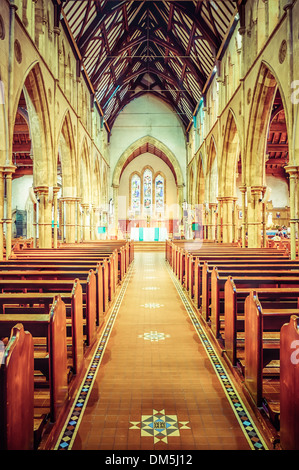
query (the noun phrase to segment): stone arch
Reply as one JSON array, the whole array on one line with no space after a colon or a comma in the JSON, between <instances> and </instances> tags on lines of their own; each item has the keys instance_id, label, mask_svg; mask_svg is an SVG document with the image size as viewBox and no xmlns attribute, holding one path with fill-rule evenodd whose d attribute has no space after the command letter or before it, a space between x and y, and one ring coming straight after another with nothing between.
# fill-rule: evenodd
<instances>
[{"instance_id":1,"label":"stone arch","mask_svg":"<svg viewBox=\"0 0 299 470\"><path fill-rule=\"evenodd\" d=\"M17 93L13 111L13 121L14 123L17 113L19 101L22 91L24 92L28 115L30 134L32 144L33 164L33 184L35 187L40 186L53 186L56 181L55 171L56 167L53 157L53 144L47 97L45 90L44 82L39 64L35 62L26 72L25 77L21 84ZM11 126L10 133L10 146L12 142L13 132L13 126Z\"/></svg>"},{"instance_id":2,"label":"stone arch","mask_svg":"<svg viewBox=\"0 0 299 470\"><path fill-rule=\"evenodd\" d=\"M245 168L245 178L247 186L264 186L265 178L265 157L267 141L267 137L275 95L278 86L280 92L285 112L288 137L292 134L289 132L287 107L283 89L272 68L263 61L259 70L253 95L248 127L247 134ZM290 148L290 155L292 149Z\"/></svg>"},{"instance_id":3,"label":"stone arch","mask_svg":"<svg viewBox=\"0 0 299 470\"><path fill-rule=\"evenodd\" d=\"M237 127L237 123L233 111L229 108L227 119L225 131L224 135L222 156L220 166L220 173L219 171L220 179L219 184L221 196L235 196L236 190L236 181L237 167L239 158L240 148L240 141Z\"/></svg>"},{"instance_id":4,"label":"stone arch","mask_svg":"<svg viewBox=\"0 0 299 470\"><path fill-rule=\"evenodd\" d=\"M264 222L261 218L262 206L262 202L266 181L266 160L267 140L274 102L278 90L281 97L282 104L285 114L286 127L289 140L291 142L291 134L289 131L287 107L283 89L275 73L269 64L262 61L257 77L251 107L247 132L245 167L245 177L243 180L247 188L247 195L248 215L247 219L248 247L256 247L261 245L261 229ZM289 162L292 158L292 146L289 146ZM266 243L266 239L264 235L264 244Z\"/></svg>"},{"instance_id":5,"label":"stone arch","mask_svg":"<svg viewBox=\"0 0 299 470\"><path fill-rule=\"evenodd\" d=\"M189 172L189 176L188 181L189 179L188 190L188 200L187 202L191 205L193 205L194 201L194 189L195 191L194 184L194 173L193 166L191 166Z\"/></svg>"},{"instance_id":6,"label":"stone arch","mask_svg":"<svg viewBox=\"0 0 299 470\"><path fill-rule=\"evenodd\" d=\"M71 120L70 112L67 110L64 115L58 135L57 147L61 157L62 179L62 193L63 197L71 197L76 196L77 191L76 176L77 172L76 167L76 150L74 136L73 126Z\"/></svg>"},{"instance_id":7,"label":"stone arch","mask_svg":"<svg viewBox=\"0 0 299 470\"><path fill-rule=\"evenodd\" d=\"M66 243L74 243L76 240L76 207L77 185L77 181L76 177L77 173L76 166L76 150L74 137L74 133L69 110L66 110L58 133L57 148L57 155L59 155L61 166L61 182L62 186L61 190L62 196L60 200L61 228L62 240L65 239Z\"/></svg>"},{"instance_id":8,"label":"stone arch","mask_svg":"<svg viewBox=\"0 0 299 470\"><path fill-rule=\"evenodd\" d=\"M155 138L151 136L146 136L140 139L139 139L129 146L123 153L120 157L115 167L112 177L112 186L118 186L123 169L127 162L130 158L134 158L134 152L145 145L148 144L152 145L163 153L163 158L165 158L166 162L173 172L175 177L175 180L178 186L184 185L184 180L181 168L177 159L171 150L164 144ZM148 150L146 150L142 153L144 153ZM159 156L162 158L162 155Z\"/></svg>"},{"instance_id":9,"label":"stone arch","mask_svg":"<svg viewBox=\"0 0 299 470\"><path fill-rule=\"evenodd\" d=\"M216 198L218 194L218 177L217 154L217 149L215 140L214 136L211 136L208 151L207 159L206 176L206 201L210 203L216 203Z\"/></svg>"},{"instance_id":10,"label":"stone arch","mask_svg":"<svg viewBox=\"0 0 299 470\"><path fill-rule=\"evenodd\" d=\"M100 198L101 192L101 176L100 163L98 154L96 154L94 162L93 170L92 175L92 189L93 187L92 194L92 201L98 209L100 207L101 201L101 196Z\"/></svg>"},{"instance_id":11,"label":"stone arch","mask_svg":"<svg viewBox=\"0 0 299 470\"><path fill-rule=\"evenodd\" d=\"M80 175L79 185L80 191L80 195L82 203L89 204L91 201L91 175L90 168L89 149L86 137L84 137L81 148L79 161Z\"/></svg>"},{"instance_id":12,"label":"stone arch","mask_svg":"<svg viewBox=\"0 0 299 470\"><path fill-rule=\"evenodd\" d=\"M195 203L198 204L203 204L205 201L206 180L204 174L204 167L202 155L203 154L199 153L197 168L196 187Z\"/></svg>"}]
</instances>

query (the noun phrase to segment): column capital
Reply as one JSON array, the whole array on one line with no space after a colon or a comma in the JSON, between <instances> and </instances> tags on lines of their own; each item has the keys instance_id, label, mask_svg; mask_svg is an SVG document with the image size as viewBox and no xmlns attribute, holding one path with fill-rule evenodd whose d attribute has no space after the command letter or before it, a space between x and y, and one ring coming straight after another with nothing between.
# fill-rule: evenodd
<instances>
[{"instance_id":1,"label":"column capital","mask_svg":"<svg viewBox=\"0 0 299 470\"><path fill-rule=\"evenodd\" d=\"M12 175L16 170L18 168L14 165L2 165L4 166L0 166L0 172L4 173L8 176Z\"/></svg>"},{"instance_id":2,"label":"column capital","mask_svg":"<svg viewBox=\"0 0 299 470\"><path fill-rule=\"evenodd\" d=\"M60 196L60 201L65 202L74 202L78 199L74 196L62 196L61 198Z\"/></svg>"},{"instance_id":3,"label":"column capital","mask_svg":"<svg viewBox=\"0 0 299 470\"><path fill-rule=\"evenodd\" d=\"M35 186L34 188L34 192L42 194L47 194L49 191L49 187L47 186Z\"/></svg>"},{"instance_id":4,"label":"column capital","mask_svg":"<svg viewBox=\"0 0 299 470\"><path fill-rule=\"evenodd\" d=\"M223 196L222 199L224 202L232 202L237 200L238 198L235 196Z\"/></svg>"},{"instance_id":5,"label":"column capital","mask_svg":"<svg viewBox=\"0 0 299 470\"><path fill-rule=\"evenodd\" d=\"M299 167L295 165L287 165L289 166L285 166L284 169L288 174L289 172L289 175L295 177L293 176L297 176Z\"/></svg>"},{"instance_id":6,"label":"column capital","mask_svg":"<svg viewBox=\"0 0 299 470\"><path fill-rule=\"evenodd\" d=\"M250 189L252 194L255 194L259 192L263 192L265 189L265 187L263 186L251 186L251 188Z\"/></svg>"}]
</instances>

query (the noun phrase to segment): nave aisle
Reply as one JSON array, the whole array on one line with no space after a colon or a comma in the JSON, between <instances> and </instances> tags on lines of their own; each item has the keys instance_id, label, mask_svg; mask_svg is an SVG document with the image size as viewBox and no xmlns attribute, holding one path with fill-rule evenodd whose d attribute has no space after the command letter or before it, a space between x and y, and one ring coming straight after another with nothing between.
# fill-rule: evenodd
<instances>
[{"instance_id":1,"label":"nave aisle","mask_svg":"<svg viewBox=\"0 0 299 470\"><path fill-rule=\"evenodd\" d=\"M104 451L139 450L169 451L192 450L241 450L268 449L243 402L237 392L234 383L200 325L186 296L165 262L165 254L160 252L137 252L128 274L120 289L117 299L111 310L88 371L54 449L65 450L100 450Z\"/></svg>"}]
</instances>

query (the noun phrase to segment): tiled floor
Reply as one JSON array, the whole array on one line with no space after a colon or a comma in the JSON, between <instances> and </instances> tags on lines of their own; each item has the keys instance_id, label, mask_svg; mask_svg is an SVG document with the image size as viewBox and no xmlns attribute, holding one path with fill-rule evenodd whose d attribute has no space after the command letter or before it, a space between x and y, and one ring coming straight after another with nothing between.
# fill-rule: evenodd
<instances>
[{"instance_id":1,"label":"tiled floor","mask_svg":"<svg viewBox=\"0 0 299 470\"><path fill-rule=\"evenodd\" d=\"M218 357L205 336L188 301L164 259L164 252L148 253L135 253L135 260L122 287L106 328L100 340L90 368L56 446L60 450L138 450L142 449L157 450L242 450L267 448L232 385Z\"/></svg>"}]
</instances>

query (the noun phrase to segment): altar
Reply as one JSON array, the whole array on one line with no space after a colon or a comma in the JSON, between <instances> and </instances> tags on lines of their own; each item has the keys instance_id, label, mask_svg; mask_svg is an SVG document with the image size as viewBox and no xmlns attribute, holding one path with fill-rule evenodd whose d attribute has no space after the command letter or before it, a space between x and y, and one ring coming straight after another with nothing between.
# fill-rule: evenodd
<instances>
[{"instance_id":1,"label":"altar","mask_svg":"<svg viewBox=\"0 0 299 470\"><path fill-rule=\"evenodd\" d=\"M135 228L131 228L131 240L138 241L165 241L168 237L167 233L167 229L164 227L161 228L157 227L133 227Z\"/></svg>"}]
</instances>

